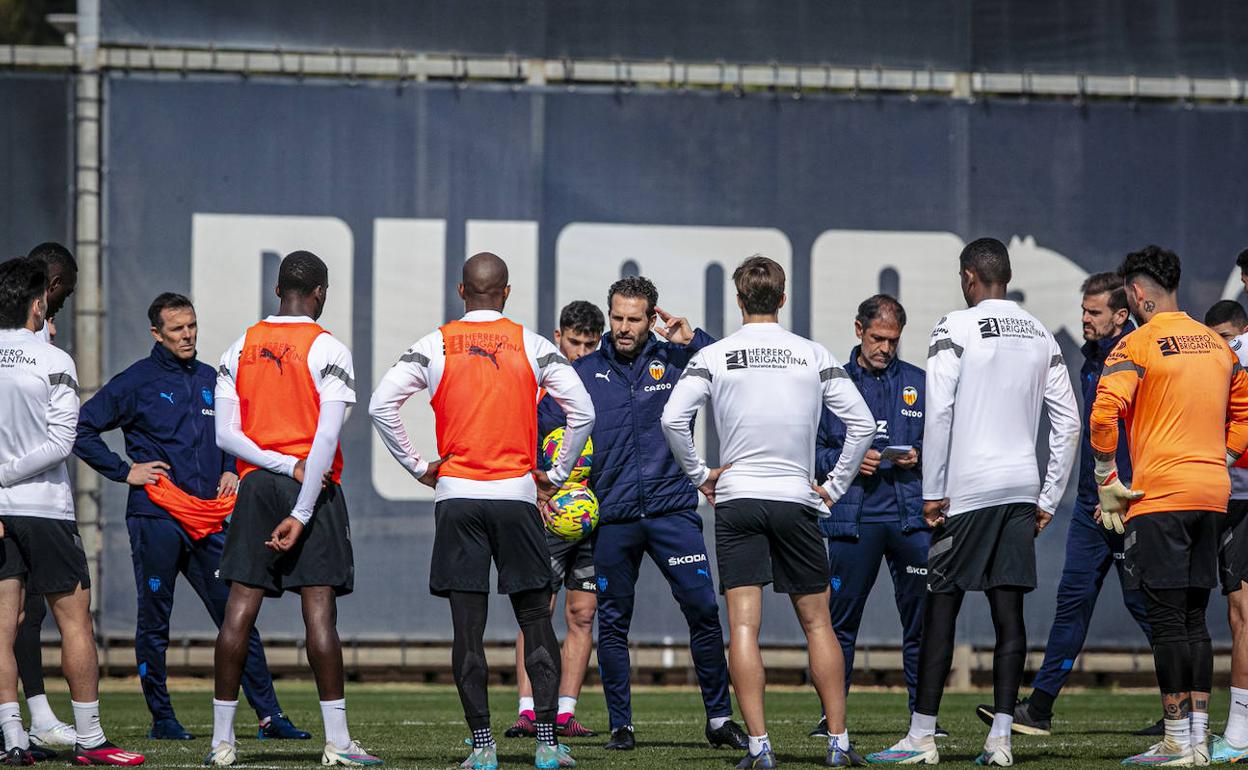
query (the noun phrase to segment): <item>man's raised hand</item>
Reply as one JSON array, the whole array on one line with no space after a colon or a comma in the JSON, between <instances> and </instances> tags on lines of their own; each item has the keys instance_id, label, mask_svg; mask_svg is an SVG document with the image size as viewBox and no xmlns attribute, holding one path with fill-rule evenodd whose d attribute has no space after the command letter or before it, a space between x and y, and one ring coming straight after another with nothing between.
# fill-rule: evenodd
<instances>
[{"instance_id":1,"label":"man's raised hand","mask_svg":"<svg viewBox=\"0 0 1248 770\"><path fill-rule=\"evenodd\" d=\"M662 337L677 344L686 345L695 337L693 327L685 317L677 317L656 306L655 312L662 324L654 326L654 331Z\"/></svg>"}]
</instances>

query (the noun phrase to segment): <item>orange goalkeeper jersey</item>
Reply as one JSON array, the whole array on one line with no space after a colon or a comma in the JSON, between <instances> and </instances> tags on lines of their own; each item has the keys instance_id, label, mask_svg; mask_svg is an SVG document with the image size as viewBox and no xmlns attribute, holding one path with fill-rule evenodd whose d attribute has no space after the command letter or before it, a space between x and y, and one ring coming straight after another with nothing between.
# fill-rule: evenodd
<instances>
[{"instance_id":1,"label":"orange goalkeeper jersey","mask_svg":"<svg viewBox=\"0 0 1248 770\"><path fill-rule=\"evenodd\" d=\"M1238 457L1248 446L1248 377L1224 339L1183 312L1163 312L1121 340L1107 358L1090 417L1091 446L1098 452L1113 453L1117 447L1119 415L1126 424L1133 469L1132 488L1145 493L1143 498L1131 504L1126 517L1162 511L1203 510L1225 512L1230 489L1226 460L1227 451Z\"/></svg>"}]
</instances>

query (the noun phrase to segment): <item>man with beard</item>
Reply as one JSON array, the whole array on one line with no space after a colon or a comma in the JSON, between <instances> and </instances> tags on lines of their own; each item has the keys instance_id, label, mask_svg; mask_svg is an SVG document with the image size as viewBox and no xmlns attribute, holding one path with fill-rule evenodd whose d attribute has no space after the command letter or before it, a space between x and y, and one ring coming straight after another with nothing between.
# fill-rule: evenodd
<instances>
[{"instance_id":1,"label":"man with beard","mask_svg":"<svg viewBox=\"0 0 1248 770\"><path fill-rule=\"evenodd\" d=\"M608 291L608 332L600 349L573 364L590 394L598 417L592 436L595 455L589 483L599 501L600 520L593 560L598 583L599 632L598 656L612 735L605 748L631 751L635 746L631 707L628 633L634 608L635 588L643 556L648 554L668 582L689 626L691 652L708 719L705 734L711 745L748 749L748 737L732 719L728 671L715 591L709 569L696 490L667 447L659 420L673 387L692 356L715 340L703 331L693 329L685 318L674 317L657 306L658 292L651 280L633 275L614 282Z\"/></svg>"}]
</instances>

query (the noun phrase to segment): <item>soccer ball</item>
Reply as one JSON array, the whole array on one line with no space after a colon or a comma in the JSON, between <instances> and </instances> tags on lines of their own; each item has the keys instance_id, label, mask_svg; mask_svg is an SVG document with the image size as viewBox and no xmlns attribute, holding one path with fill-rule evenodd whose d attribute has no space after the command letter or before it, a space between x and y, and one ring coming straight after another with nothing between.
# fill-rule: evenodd
<instances>
[{"instance_id":1,"label":"soccer ball","mask_svg":"<svg viewBox=\"0 0 1248 770\"><path fill-rule=\"evenodd\" d=\"M591 533L597 525L599 516L598 502L595 496L586 486L579 484L567 485L552 497L548 504L551 520L547 526L549 531L564 541L572 542L580 540Z\"/></svg>"},{"instance_id":2,"label":"soccer ball","mask_svg":"<svg viewBox=\"0 0 1248 770\"><path fill-rule=\"evenodd\" d=\"M588 481L592 465L592 439L588 439L585 446L567 481L572 484L583 484ZM542 451L546 469L553 468L555 459L563 446L564 428L558 427L545 437L543 442Z\"/></svg>"}]
</instances>

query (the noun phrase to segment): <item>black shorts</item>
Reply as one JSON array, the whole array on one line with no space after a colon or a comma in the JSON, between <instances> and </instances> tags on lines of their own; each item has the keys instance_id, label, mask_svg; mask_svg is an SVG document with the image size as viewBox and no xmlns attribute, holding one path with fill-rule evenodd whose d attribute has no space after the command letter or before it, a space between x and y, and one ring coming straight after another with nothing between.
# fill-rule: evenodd
<instances>
[{"instance_id":1,"label":"black shorts","mask_svg":"<svg viewBox=\"0 0 1248 770\"><path fill-rule=\"evenodd\" d=\"M284 554L270 549L265 544L278 524L289 515L299 495L301 484L290 477L259 469L250 472L240 483L233 515L228 529L219 571L222 580L264 589L266 595L276 597L287 591L297 591L304 587L331 586L339 597L353 591L354 567L348 512L342 487L333 483L323 490L314 504L313 515L295 546Z\"/></svg>"},{"instance_id":2,"label":"black shorts","mask_svg":"<svg viewBox=\"0 0 1248 770\"><path fill-rule=\"evenodd\" d=\"M1223 594L1228 595L1240 589L1242 583L1248 579L1248 500L1231 499L1228 504L1227 514L1221 521L1218 554L1218 562Z\"/></svg>"},{"instance_id":3,"label":"black shorts","mask_svg":"<svg viewBox=\"0 0 1248 770\"><path fill-rule=\"evenodd\" d=\"M820 593L828 589L828 563L816 510L796 502L755 499L736 499L717 504L715 510L716 556L721 591L744 586L763 586L774 582L774 592L796 595Z\"/></svg>"},{"instance_id":4,"label":"black shorts","mask_svg":"<svg viewBox=\"0 0 1248 770\"><path fill-rule=\"evenodd\" d=\"M593 556L594 545L596 530L588 536L572 542L566 541L546 531L546 540L550 556L550 563L552 575L552 590L556 592L563 586L570 590L596 593L597 587Z\"/></svg>"},{"instance_id":5,"label":"black shorts","mask_svg":"<svg viewBox=\"0 0 1248 770\"><path fill-rule=\"evenodd\" d=\"M492 561L498 569L497 589L500 594L511 594L540 589L550 589L552 581L552 565L544 526L537 508L532 502L456 498L439 501L435 506L435 531L429 584L432 595L445 596L454 591L478 593L489 593L490 566Z\"/></svg>"},{"instance_id":6,"label":"black shorts","mask_svg":"<svg viewBox=\"0 0 1248 770\"><path fill-rule=\"evenodd\" d=\"M1035 550L1036 524L1036 505L1032 503L1013 503L974 510L948 517L945 523L933 530L928 560L928 591L935 593L948 593L958 591L985 591L992 588L1011 587L1032 591L1037 584Z\"/></svg>"},{"instance_id":7,"label":"black shorts","mask_svg":"<svg viewBox=\"0 0 1248 770\"><path fill-rule=\"evenodd\" d=\"M1218 536L1221 522L1225 515L1219 512L1187 510L1158 512L1136 515L1127 521L1124 542L1123 588L1137 590L1147 587L1155 589L1198 588L1212 589L1218 585Z\"/></svg>"},{"instance_id":8,"label":"black shorts","mask_svg":"<svg viewBox=\"0 0 1248 770\"><path fill-rule=\"evenodd\" d=\"M90 579L86 556L75 521L27 516L7 516L0 516L5 535L0 543L0 579L20 577L25 581L27 594L42 595L69 593L80 587L90 589Z\"/></svg>"}]
</instances>

